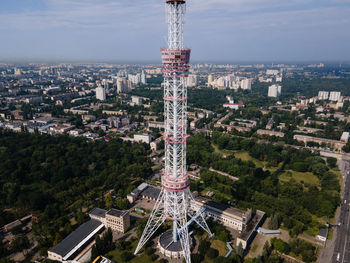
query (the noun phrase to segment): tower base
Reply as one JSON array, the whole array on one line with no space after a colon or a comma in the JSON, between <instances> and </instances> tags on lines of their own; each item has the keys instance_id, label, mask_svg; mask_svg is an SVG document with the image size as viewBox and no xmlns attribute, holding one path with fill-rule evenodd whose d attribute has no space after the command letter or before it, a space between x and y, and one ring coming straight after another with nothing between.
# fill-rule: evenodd
<instances>
[{"instance_id":1,"label":"tower base","mask_svg":"<svg viewBox=\"0 0 350 263\"><path fill-rule=\"evenodd\" d=\"M173 242L173 230L169 230L160 235L158 242L158 247L160 251L161 254L169 258L176 259L183 258L184 256L184 252L182 248L179 238L177 242ZM191 248L193 244L191 236L189 239L190 245Z\"/></svg>"}]
</instances>

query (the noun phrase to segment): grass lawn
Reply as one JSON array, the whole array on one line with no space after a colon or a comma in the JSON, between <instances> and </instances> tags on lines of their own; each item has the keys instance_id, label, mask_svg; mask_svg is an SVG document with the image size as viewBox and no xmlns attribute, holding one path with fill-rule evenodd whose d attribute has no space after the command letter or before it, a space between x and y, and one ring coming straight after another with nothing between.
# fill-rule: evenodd
<instances>
[{"instance_id":1,"label":"grass lawn","mask_svg":"<svg viewBox=\"0 0 350 263\"><path fill-rule=\"evenodd\" d=\"M135 257L131 260L128 262L137 263L148 263L155 262L151 260L150 256L149 256L144 253L139 253L138 256ZM115 262L123 262L120 257L121 253L123 252L125 252L118 249L115 249L107 254L106 257ZM131 250L132 254L133 253L137 245L138 241L138 239L131 244L132 249ZM140 251L143 252L143 249Z\"/></svg>"},{"instance_id":2,"label":"grass lawn","mask_svg":"<svg viewBox=\"0 0 350 263\"><path fill-rule=\"evenodd\" d=\"M213 143L211 143L211 145L214 149L215 152L221 154L219 155L229 156L233 154L233 151L227 150L220 150L217 145L216 145Z\"/></svg>"},{"instance_id":3,"label":"grass lawn","mask_svg":"<svg viewBox=\"0 0 350 263\"><path fill-rule=\"evenodd\" d=\"M152 167L152 171L154 171L158 168L160 168L158 167L162 164L157 164L153 166Z\"/></svg>"},{"instance_id":4,"label":"grass lawn","mask_svg":"<svg viewBox=\"0 0 350 263\"><path fill-rule=\"evenodd\" d=\"M333 236L333 232L334 232L333 228L329 228L329 231L327 239L330 240L332 240Z\"/></svg>"},{"instance_id":5,"label":"grass lawn","mask_svg":"<svg viewBox=\"0 0 350 263\"><path fill-rule=\"evenodd\" d=\"M211 248L217 249L219 252L219 256L225 256L227 254L228 250L227 246L225 245L227 244L222 241L218 240L213 240L211 244Z\"/></svg>"},{"instance_id":6,"label":"grass lawn","mask_svg":"<svg viewBox=\"0 0 350 263\"><path fill-rule=\"evenodd\" d=\"M330 170L335 173L337 175L339 182L339 183L342 189L343 183L343 178L341 173L338 168L334 168Z\"/></svg>"},{"instance_id":7,"label":"grass lawn","mask_svg":"<svg viewBox=\"0 0 350 263\"><path fill-rule=\"evenodd\" d=\"M279 179L282 181L289 182L292 178L296 180L297 182L301 183L302 181L307 184L313 185L320 186L320 182L318 178L313 173L309 172L298 172L291 170L286 171L286 172L279 176ZM287 172L288 173L289 172L293 175L289 176L288 176Z\"/></svg>"},{"instance_id":8,"label":"grass lawn","mask_svg":"<svg viewBox=\"0 0 350 263\"><path fill-rule=\"evenodd\" d=\"M258 245L256 243L252 248L251 250L253 253L258 249Z\"/></svg>"},{"instance_id":9,"label":"grass lawn","mask_svg":"<svg viewBox=\"0 0 350 263\"><path fill-rule=\"evenodd\" d=\"M219 256L225 256L227 254L228 250L226 243L225 243L219 240L213 240L210 247L215 249L219 251ZM201 262L206 263L212 263L213 261L213 259L211 259L206 256L205 256L204 260Z\"/></svg>"},{"instance_id":10,"label":"grass lawn","mask_svg":"<svg viewBox=\"0 0 350 263\"><path fill-rule=\"evenodd\" d=\"M251 157L247 151L239 151L234 153L235 157L236 158L241 159L243 161L249 161L249 160L253 161L257 168L262 168L264 167L264 163L263 162L252 157Z\"/></svg>"},{"instance_id":11,"label":"grass lawn","mask_svg":"<svg viewBox=\"0 0 350 263\"><path fill-rule=\"evenodd\" d=\"M205 194L209 191L214 193L214 195L216 194L222 196L228 200L231 200L232 198L232 196L230 195L225 194L216 190L210 188L206 188L200 192L200 195L208 198L212 198L213 197L209 197Z\"/></svg>"},{"instance_id":12,"label":"grass lawn","mask_svg":"<svg viewBox=\"0 0 350 263\"><path fill-rule=\"evenodd\" d=\"M319 228L317 227L312 227L314 228L309 228L304 232L310 236L315 237L319 232Z\"/></svg>"}]
</instances>

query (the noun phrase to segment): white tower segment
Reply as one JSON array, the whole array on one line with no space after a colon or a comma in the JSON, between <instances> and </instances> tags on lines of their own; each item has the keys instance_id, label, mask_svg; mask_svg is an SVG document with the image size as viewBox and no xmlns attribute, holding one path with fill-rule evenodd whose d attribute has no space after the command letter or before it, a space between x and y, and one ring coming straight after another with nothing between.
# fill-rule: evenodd
<instances>
[{"instance_id":1,"label":"white tower segment","mask_svg":"<svg viewBox=\"0 0 350 263\"><path fill-rule=\"evenodd\" d=\"M166 220L173 221L172 238L173 243L180 242L186 262L191 262L190 255L190 239L188 231L188 224L194 221L212 236L212 234L205 221L201 210L196 214L191 209L191 203L194 199L189 189L190 180L186 168L186 144L188 136L187 133L187 93L186 78L188 77L190 54L191 50L183 48L183 31L184 17L186 4L186 0L166 0L167 8L168 32L168 49L161 49L163 66L164 80L164 95L165 129L164 135L165 147L165 165L162 177L162 189L145 228L135 252L136 255L144 244L149 240L159 227Z\"/></svg>"}]
</instances>

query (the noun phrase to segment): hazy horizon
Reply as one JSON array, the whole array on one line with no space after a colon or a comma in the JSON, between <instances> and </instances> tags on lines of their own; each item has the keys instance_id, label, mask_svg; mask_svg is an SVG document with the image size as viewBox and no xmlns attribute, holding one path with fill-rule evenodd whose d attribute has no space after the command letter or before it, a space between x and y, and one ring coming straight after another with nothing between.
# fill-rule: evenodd
<instances>
[{"instance_id":1,"label":"hazy horizon","mask_svg":"<svg viewBox=\"0 0 350 263\"><path fill-rule=\"evenodd\" d=\"M101 61L101 63L134 61L158 63L160 59L159 48L166 46L167 26L165 16L165 0L102 0L98 1L90 0L2 0L0 12L0 33L2 37L0 44L0 60L25 61ZM302 62L312 61L321 62L350 62L349 44L350 40L350 0L292 0L288 1L272 0L208 0L204 2L199 0L188 0L184 37L186 47L192 48L192 61L224 62L228 63L264 61L279 63L277 61Z\"/></svg>"}]
</instances>

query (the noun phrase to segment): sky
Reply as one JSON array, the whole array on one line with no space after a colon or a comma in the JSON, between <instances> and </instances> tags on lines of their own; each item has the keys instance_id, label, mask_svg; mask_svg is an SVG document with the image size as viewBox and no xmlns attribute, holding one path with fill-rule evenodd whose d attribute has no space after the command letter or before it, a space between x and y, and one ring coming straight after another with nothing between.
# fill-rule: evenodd
<instances>
[{"instance_id":1,"label":"sky","mask_svg":"<svg viewBox=\"0 0 350 263\"><path fill-rule=\"evenodd\" d=\"M165 16L165 0L0 0L0 59L35 60L122 62L160 62L159 48L166 47L167 28ZM192 61L205 62L224 62L267 61L271 62L306 61L350 61L350 0L187 0L186 20L184 38L185 46L192 49Z\"/></svg>"}]
</instances>

